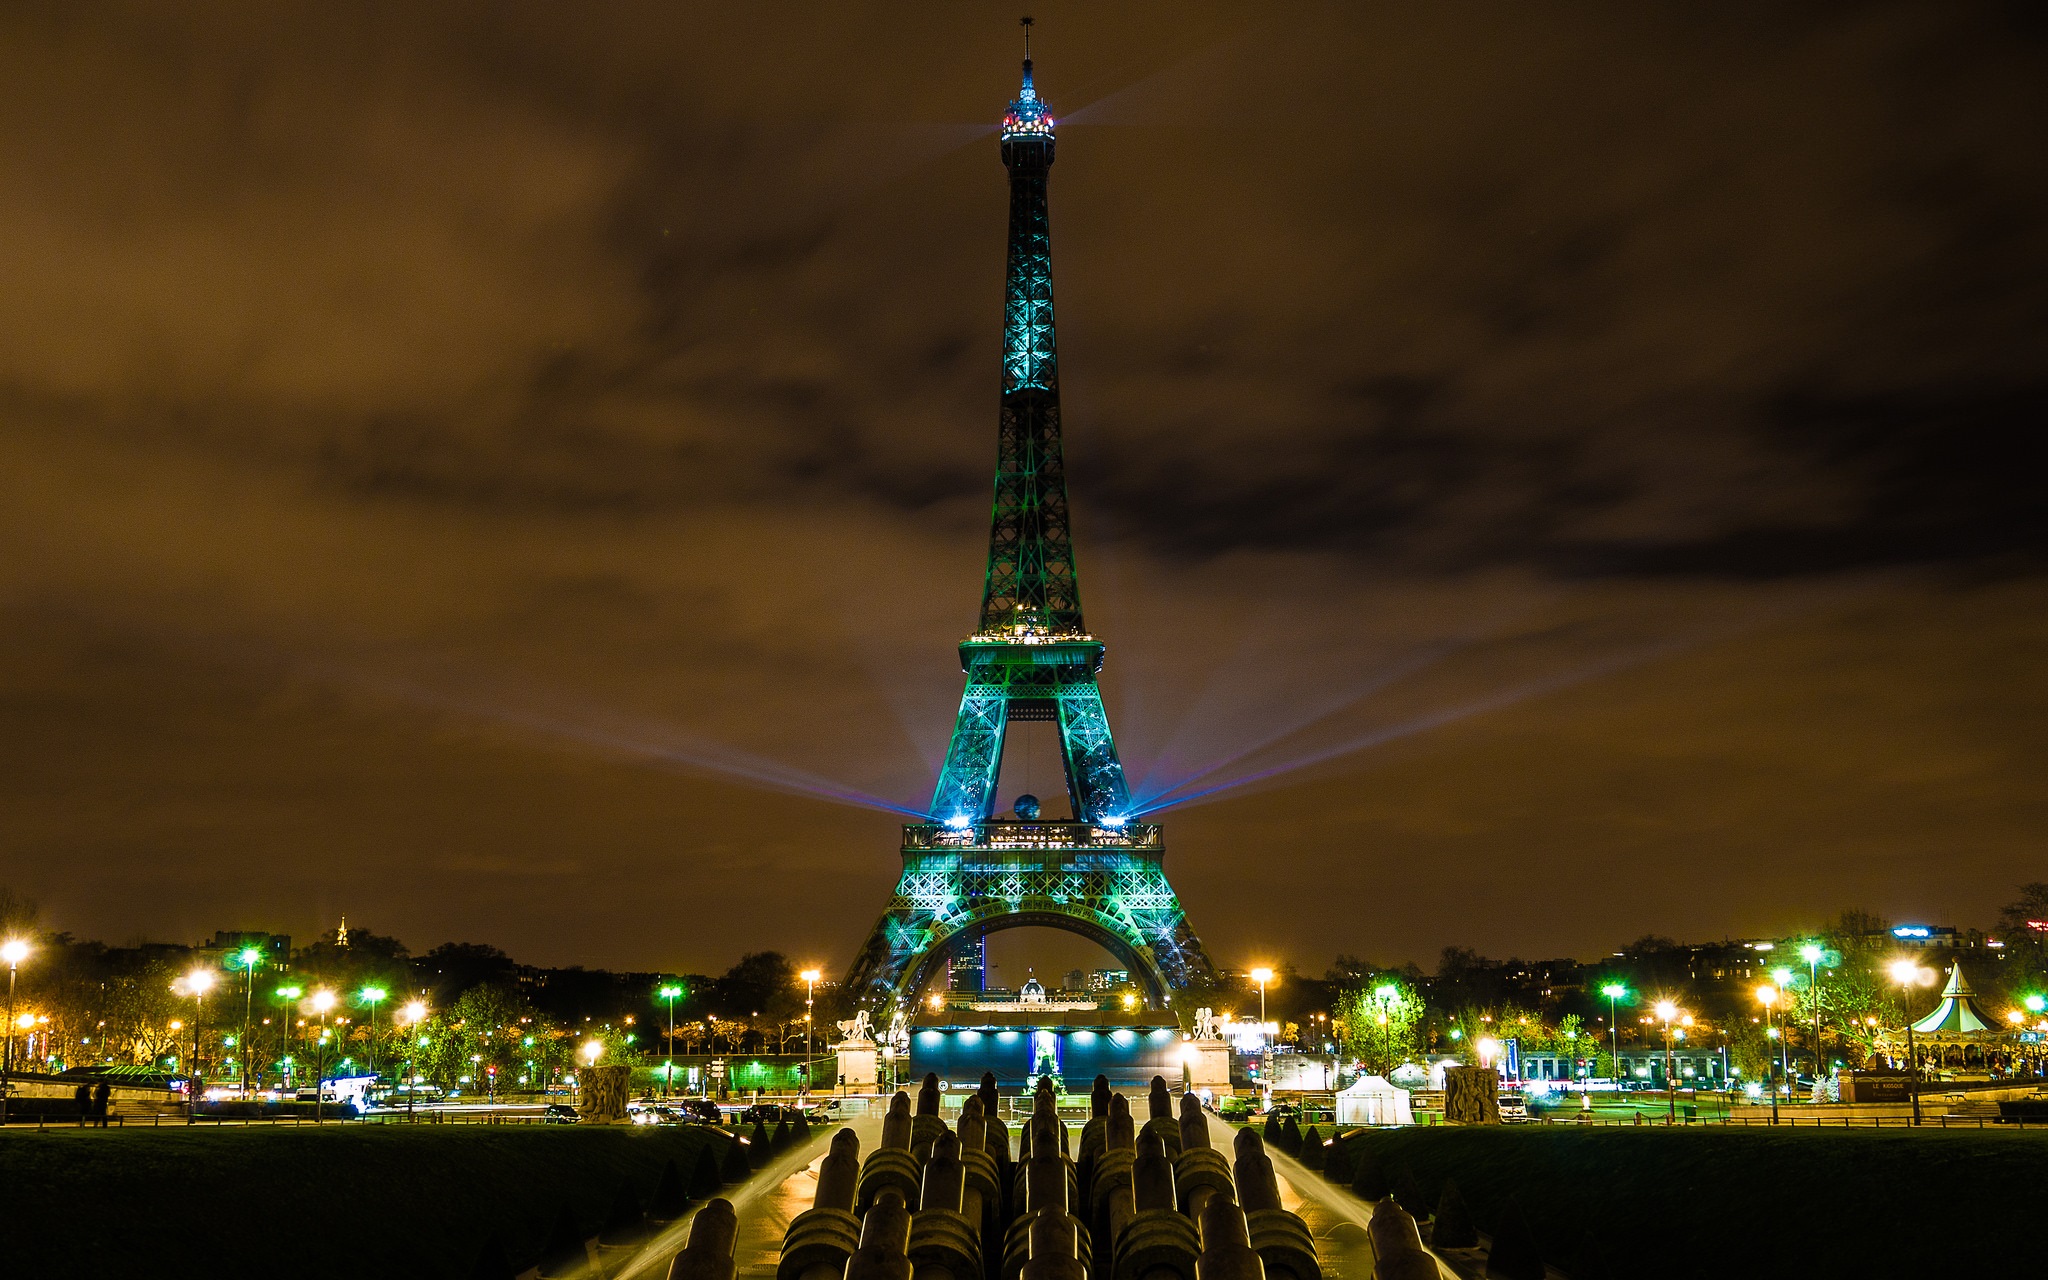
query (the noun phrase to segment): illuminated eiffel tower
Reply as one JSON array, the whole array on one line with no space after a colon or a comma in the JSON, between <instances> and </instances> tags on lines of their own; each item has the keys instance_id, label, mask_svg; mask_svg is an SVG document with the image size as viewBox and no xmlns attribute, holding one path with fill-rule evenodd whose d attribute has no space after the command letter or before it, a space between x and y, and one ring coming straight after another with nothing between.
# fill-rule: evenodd
<instances>
[{"instance_id":1,"label":"illuminated eiffel tower","mask_svg":"<svg viewBox=\"0 0 2048 1280\"><path fill-rule=\"evenodd\" d=\"M1020 926L1049 926L1084 935L1120 958L1156 1003L1212 969L1164 873L1162 827L1136 820L1097 682L1106 649L1084 626L1071 540L1061 434L1047 202L1049 169L1055 154L1054 122L1034 88L1027 46L1021 92L1002 121L1000 155L1010 174L1010 205L1002 389L990 548L979 625L958 649L967 684L927 821L904 826L902 875L894 895L848 974L845 991L860 1006L902 1007L949 954L974 949L988 933ZM1020 796L1011 817L998 817L996 789L1009 722L1056 722L1073 819L1041 822L1035 799Z\"/></svg>"}]
</instances>

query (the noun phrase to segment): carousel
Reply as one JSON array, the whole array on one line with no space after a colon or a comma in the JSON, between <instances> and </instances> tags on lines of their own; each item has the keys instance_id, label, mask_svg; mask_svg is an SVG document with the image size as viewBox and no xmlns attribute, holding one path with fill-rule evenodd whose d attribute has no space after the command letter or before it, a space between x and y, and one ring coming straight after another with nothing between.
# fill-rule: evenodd
<instances>
[{"instance_id":1,"label":"carousel","mask_svg":"<svg viewBox=\"0 0 2048 1280\"><path fill-rule=\"evenodd\" d=\"M1883 1048L1893 1067L1906 1067L1908 1055L1923 1071L1964 1070L2003 1071L2022 1067L2025 1060L2037 1056L2026 1051L2031 1046L2015 1043L2019 1025L2008 1026L1981 1008L1976 994L1958 961L1953 967L1935 1010L1911 1023L1909 1035L1886 1039Z\"/></svg>"}]
</instances>

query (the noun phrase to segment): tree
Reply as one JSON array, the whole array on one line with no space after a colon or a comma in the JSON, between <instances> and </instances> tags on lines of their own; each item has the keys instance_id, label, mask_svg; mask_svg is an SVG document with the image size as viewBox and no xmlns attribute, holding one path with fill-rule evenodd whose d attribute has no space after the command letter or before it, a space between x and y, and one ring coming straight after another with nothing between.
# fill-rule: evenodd
<instances>
[{"instance_id":1,"label":"tree","mask_svg":"<svg viewBox=\"0 0 2048 1280\"><path fill-rule=\"evenodd\" d=\"M2020 887L2020 896L2002 908L1998 921L1999 939L2006 944L2007 965L2015 969L2013 986L2032 989L2048 981L2048 882L2030 882Z\"/></svg>"},{"instance_id":2,"label":"tree","mask_svg":"<svg viewBox=\"0 0 2048 1280\"><path fill-rule=\"evenodd\" d=\"M1412 984L1397 975L1383 973L1368 984L1346 988L1338 997L1333 1021L1342 1045L1371 1074L1384 1076L1422 1052L1419 1028L1427 1008Z\"/></svg>"}]
</instances>

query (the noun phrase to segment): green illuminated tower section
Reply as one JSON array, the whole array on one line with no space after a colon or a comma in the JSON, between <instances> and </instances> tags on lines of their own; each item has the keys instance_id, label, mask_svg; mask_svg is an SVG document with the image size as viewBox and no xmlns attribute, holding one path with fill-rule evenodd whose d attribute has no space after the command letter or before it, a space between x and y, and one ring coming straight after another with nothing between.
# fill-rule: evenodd
<instances>
[{"instance_id":1,"label":"green illuminated tower section","mask_svg":"<svg viewBox=\"0 0 2048 1280\"><path fill-rule=\"evenodd\" d=\"M865 1005L899 1005L923 986L947 954L1002 928L1041 924L1083 934L1119 956L1157 1000L1212 968L1165 877L1161 827L1132 820L1128 788L1097 684L1106 649L1084 625L1072 542L1062 441L1050 250L1048 181L1055 150L1054 121L1036 92L1027 56L1020 93L1003 119L1000 154L1009 173L1010 204L997 462L988 561L978 626L958 650L967 683L927 821L904 827L903 872L897 891L847 978L847 990ZM1072 819L1040 822L1036 802L1023 797L1012 816L998 817L998 788L1007 726L1014 720L1057 723Z\"/></svg>"}]
</instances>

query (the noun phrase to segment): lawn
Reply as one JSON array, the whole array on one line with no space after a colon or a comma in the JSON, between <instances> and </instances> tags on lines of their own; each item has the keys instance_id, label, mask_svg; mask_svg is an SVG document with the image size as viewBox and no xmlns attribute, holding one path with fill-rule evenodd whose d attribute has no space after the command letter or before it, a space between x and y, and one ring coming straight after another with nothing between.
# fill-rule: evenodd
<instances>
[{"instance_id":1,"label":"lawn","mask_svg":"<svg viewBox=\"0 0 2048 1280\"><path fill-rule=\"evenodd\" d=\"M1514 1127L1365 1130L1327 1150L1345 1151L1331 1171L1348 1184L1350 1153L1363 1146L1392 1180L1407 1170L1428 1204L1435 1205L1445 1179L1453 1177L1482 1229L1493 1229L1507 1213L1520 1212L1531 1225L1547 1260L1577 1280L1648 1273L1674 1280L1781 1275L1820 1280L1944 1274L2040 1273L2043 1223L2048 1223L2048 1132L1677 1128Z\"/></svg>"},{"instance_id":2,"label":"lawn","mask_svg":"<svg viewBox=\"0 0 2048 1280\"><path fill-rule=\"evenodd\" d=\"M645 1205L671 1158L686 1180L706 1142L722 1156L728 1140L718 1131L693 1128L334 1125L329 1126L12 1131L0 1135L0 1272L8 1275L151 1276L153 1280L248 1275L335 1277L468 1276L487 1242L495 1239L515 1265L532 1261L565 1208L589 1231L600 1225L627 1182Z\"/></svg>"}]
</instances>

